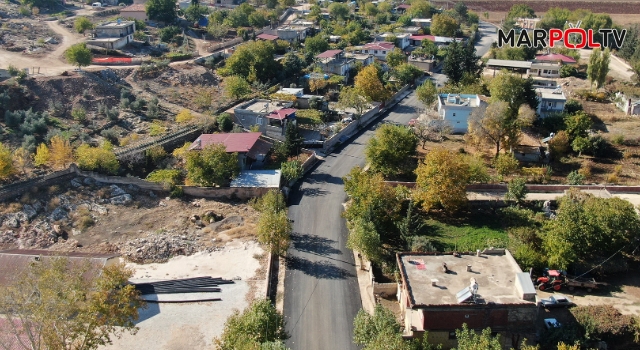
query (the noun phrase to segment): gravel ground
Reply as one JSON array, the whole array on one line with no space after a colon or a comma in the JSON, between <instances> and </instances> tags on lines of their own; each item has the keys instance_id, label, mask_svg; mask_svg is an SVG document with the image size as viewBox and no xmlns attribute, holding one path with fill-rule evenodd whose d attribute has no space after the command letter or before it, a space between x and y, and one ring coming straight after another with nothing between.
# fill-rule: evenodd
<instances>
[{"instance_id":1,"label":"gravel ground","mask_svg":"<svg viewBox=\"0 0 640 350\"><path fill-rule=\"evenodd\" d=\"M191 256L181 256L170 259L167 263L161 263L141 265L131 263L127 265L137 270L131 282L145 282L169 279L209 276L230 279L241 278L233 284L221 285L222 293L201 293L145 296L147 299L174 300L209 298L221 298L223 301L179 304L160 304L150 303L148 309L140 311L140 319L137 325L140 329L136 335L125 334L119 339L114 339L113 344L100 348L112 350L165 349L174 350L185 349L198 350L213 349L213 339L222 333L225 321L232 314L234 309L241 310L248 306L247 294L264 293L265 283L259 283L257 290L252 290L250 285L252 280L265 277L255 276L255 271L261 266L257 257L264 253L262 249L255 241L243 242L235 240L230 242L219 251L208 253L198 253Z\"/></svg>"}]
</instances>

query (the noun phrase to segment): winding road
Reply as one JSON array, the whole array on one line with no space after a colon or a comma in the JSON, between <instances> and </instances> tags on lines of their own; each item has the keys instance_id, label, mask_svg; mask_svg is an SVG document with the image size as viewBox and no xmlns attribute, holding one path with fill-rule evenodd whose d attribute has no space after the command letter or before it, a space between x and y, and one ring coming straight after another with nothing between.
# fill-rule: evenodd
<instances>
[{"instance_id":1,"label":"winding road","mask_svg":"<svg viewBox=\"0 0 640 350\"><path fill-rule=\"evenodd\" d=\"M342 179L354 166L364 166L364 147L374 133L369 127L359 132L355 138L330 154L291 192L289 216L293 223L292 245L288 252L287 265L284 283L284 313L287 331L290 335L286 345L292 349L308 350L321 349L359 349L352 341L353 331L353 321L362 304L356 276L355 264L352 251L346 248L347 228L341 214L346 197ZM416 118L423 105L412 92L382 117L386 120L407 124L412 118ZM495 35L495 27L482 22L480 26L480 39L477 45L477 52L480 56L488 51ZM433 74L432 78L443 85L447 78L440 74Z\"/></svg>"}]
</instances>

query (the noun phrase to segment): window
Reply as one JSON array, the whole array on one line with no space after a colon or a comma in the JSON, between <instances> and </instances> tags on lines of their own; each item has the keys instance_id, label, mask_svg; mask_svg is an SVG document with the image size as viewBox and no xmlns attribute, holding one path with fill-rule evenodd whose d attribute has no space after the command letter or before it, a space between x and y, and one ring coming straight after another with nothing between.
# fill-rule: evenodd
<instances>
[{"instance_id":1,"label":"window","mask_svg":"<svg viewBox=\"0 0 640 350\"><path fill-rule=\"evenodd\" d=\"M263 123L263 118L261 117L257 117L256 120L256 124L258 125L262 125Z\"/></svg>"},{"instance_id":2,"label":"window","mask_svg":"<svg viewBox=\"0 0 640 350\"><path fill-rule=\"evenodd\" d=\"M457 339L456 334L456 332L454 331L450 331L448 337L449 340L453 340Z\"/></svg>"},{"instance_id":3,"label":"window","mask_svg":"<svg viewBox=\"0 0 640 350\"><path fill-rule=\"evenodd\" d=\"M388 52L384 51L381 53L385 54Z\"/></svg>"},{"instance_id":4,"label":"window","mask_svg":"<svg viewBox=\"0 0 640 350\"><path fill-rule=\"evenodd\" d=\"M456 115L456 113L453 113L452 116L455 117Z\"/></svg>"},{"instance_id":5,"label":"window","mask_svg":"<svg viewBox=\"0 0 640 350\"><path fill-rule=\"evenodd\" d=\"M374 54L377 54L379 52L376 50L374 50Z\"/></svg>"}]
</instances>

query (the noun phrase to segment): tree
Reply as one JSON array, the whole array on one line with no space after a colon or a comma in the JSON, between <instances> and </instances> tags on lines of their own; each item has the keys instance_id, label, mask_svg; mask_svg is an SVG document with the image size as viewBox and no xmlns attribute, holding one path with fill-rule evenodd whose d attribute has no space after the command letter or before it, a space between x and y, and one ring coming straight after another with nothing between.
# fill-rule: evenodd
<instances>
[{"instance_id":1,"label":"tree","mask_svg":"<svg viewBox=\"0 0 640 350\"><path fill-rule=\"evenodd\" d=\"M573 140L579 137L584 137L585 139L588 135L588 130L592 128L593 124L591 117L583 111L581 111L572 115L565 117L564 122L565 126L565 130L570 140Z\"/></svg>"},{"instance_id":2,"label":"tree","mask_svg":"<svg viewBox=\"0 0 640 350\"><path fill-rule=\"evenodd\" d=\"M438 96L437 95L437 89L435 85L431 80L427 79L425 82L416 89L416 93L419 100L424 104L427 109L431 108L437 100Z\"/></svg>"},{"instance_id":3,"label":"tree","mask_svg":"<svg viewBox=\"0 0 640 350\"><path fill-rule=\"evenodd\" d=\"M358 89L354 87L347 86L343 88L340 92L339 96L338 105L343 108L351 108L355 109L357 113L356 118L360 118L365 110L369 105L370 101L367 97L360 93Z\"/></svg>"},{"instance_id":4,"label":"tree","mask_svg":"<svg viewBox=\"0 0 640 350\"><path fill-rule=\"evenodd\" d=\"M406 63L402 63L394 69L394 74L399 81L403 84L413 84L415 81L417 79L424 75L423 71L417 67L411 64Z\"/></svg>"},{"instance_id":5,"label":"tree","mask_svg":"<svg viewBox=\"0 0 640 350\"><path fill-rule=\"evenodd\" d=\"M429 18L431 17L432 9L430 4L426 1L422 0L417 0L419 1L413 1L411 2L411 6L409 10L409 14L414 18Z\"/></svg>"},{"instance_id":6,"label":"tree","mask_svg":"<svg viewBox=\"0 0 640 350\"><path fill-rule=\"evenodd\" d=\"M466 323L464 323L462 329L456 330L456 337L458 344L457 348L452 350L502 350L503 348L499 339L499 335L495 336L492 336L490 328L486 328L478 335L473 329L469 329Z\"/></svg>"},{"instance_id":7,"label":"tree","mask_svg":"<svg viewBox=\"0 0 640 350\"><path fill-rule=\"evenodd\" d=\"M599 48L597 48L592 50L587 69L588 78L591 83L591 85L596 84L596 90L603 86L607 74L609 70L610 58L610 51L608 47L603 51Z\"/></svg>"},{"instance_id":8,"label":"tree","mask_svg":"<svg viewBox=\"0 0 640 350\"><path fill-rule=\"evenodd\" d=\"M158 35L161 41L164 42L169 43L175 37L181 33L181 29L177 26L173 25L162 28L158 31Z\"/></svg>"},{"instance_id":9,"label":"tree","mask_svg":"<svg viewBox=\"0 0 640 350\"><path fill-rule=\"evenodd\" d=\"M228 33L230 29L230 27L226 25L221 23L217 23L211 20L211 17L207 26L207 32L212 36L214 40L224 38Z\"/></svg>"},{"instance_id":10,"label":"tree","mask_svg":"<svg viewBox=\"0 0 640 350\"><path fill-rule=\"evenodd\" d=\"M533 86L533 81L531 77L524 79L514 74L506 72L502 72L491 80L490 86L491 100L494 101L504 101L508 103L509 107L509 112L510 118L514 118L517 115L522 104L528 105L531 109L536 110L538 106L538 100L536 92Z\"/></svg>"},{"instance_id":11,"label":"tree","mask_svg":"<svg viewBox=\"0 0 640 350\"><path fill-rule=\"evenodd\" d=\"M73 161L73 149L70 144L69 141L57 135L52 137L50 141L50 145L49 149L50 153L50 160L52 167L57 168L64 168Z\"/></svg>"},{"instance_id":12,"label":"tree","mask_svg":"<svg viewBox=\"0 0 640 350\"><path fill-rule=\"evenodd\" d=\"M240 167L237 153L226 153L226 147L222 144L208 146L200 151L190 152L187 155L186 167L187 169L187 178L193 183L202 186L226 186L231 180L239 175L240 171Z\"/></svg>"},{"instance_id":13,"label":"tree","mask_svg":"<svg viewBox=\"0 0 640 350\"><path fill-rule=\"evenodd\" d=\"M634 206L628 201L618 198L601 198L573 189L560 199L557 212L556 219L549 221L545 227L545 234L543 240L543 245L549 257L549 263L561 269L565 269L571 264L578 261L601 261L599 257L605 257L615 253L620 250L627 251L634 248L629 243L634 242L637 238L640 231L640 220L635 212Z\"/></svg>"},{"instance_id":14,"label":"tree","mask_svg":"<svg viewBox=\"0 0 640 350\"><path fill-rule=\"evenodd\" d=\"M375 137L371 138L366 147L365 152L366 160L371 165L371 170L382 173L386 177L393 177L410 174L415 167L415 162L416 150L418 139L408 127L385 124L376 130Z\"/></svg>"},{"instance_id":15,"label":"tree","mask_svg":"<svg viewBox=\"0 0 640 350\"><path fill-rule=\"evenodd\" d=\"M88 170L96 170L112 174L116 174L119 168L119 163L113 151L110 143L106 142L100 147L93 147L87 144L81 144L76 151L76 157L78 165L81 169Z\"/></svg>"},{"instance_id":16,"label":"tree","mask_svg":"<svg viewBox=\"0 0 640 350\"><path fill-rule=\"evenodd\" d=\"M382 244L379 233L376 230L375 226L373 222L360 218L353 221L348 222L349 233L346 244L347 248L358 251L364 258L373 262L379 262L381 258L381 252L380 248Z\"/></svg>"},{"instance_id":17,"label":"tree","mask_svg":"<svg viewBox=\"0 0 640 350\"><path fill-rule=\"evenodd\" d=\"M391 67L396 67L402 64L403 63L407 62L407 57L404 53L403 51L396 47L391 51L387 54L386 59L387 64Z\"/></svg>"},{"instance_id":18,"label":"tree","mask_svg":"<svg viewBox=\"0 0 640 350\"><path fill-rule=\"evenodd\" d=\"M369 65L360 71L356 76L354 86L367 98L373 101L384 102L390 97L390 93L383 85L378 73L378 68L373 65Z\"/></svg>"},{"instance_id":19,"label":"tree","mask_svg":"<svg viewBox=\"0 0 640 350\"><path fill-rule=\"evenodd\" d=\"M446 55L444 61L443 71L453 84L459 84L465 77L472 78L473 81L477 80L482 69L478 62L480 58L476 55L476 51L472 41L469 41L466 46L458 42L454 41L448 46Z\"/></svg>"},{"instance_id":20,"label":"tree","mask_svg":"<svg viewBox=\"0 0 640 350\"><path fill-rule=\"evenodd\" d=\"M247 81L243 78L237 75L235 76L228 77L224 79L225 85L225 94L230 98L234 99L238 99L243 97L251 93L251 87Z\"/></svg>"},{"instance_id":21,"label":"tree","mask_svg":"<svg viewBox=\"0 0 640 350\"><path fill-rule=\"evenodd\" d=\"M547 10L543 16L540 22L541 28L546 29L556 28L561 29L565 26L571 15L571 10L566 8L554 7Z\"/></svg>"},{"instance_id":22,"label":"tree","mask_svg":"<svg viewBox=\"0 0 640 350\"><path fill-rule=\"evenodd\" d=\"M416 190L413 195L417 201L421 202L424 209L428 211L434 208L439 207L450 213L459 210L467 203L466 190L466 186L469 182L470 178L470 171L469 166L462 155L442 148L438 148L430 151L419 165L416 171L417 176L416 185Z\"/></svg>"},{"instance_id":23,"label":"tree","mask_svg":"<svg viewBox=\"0 0 640 350\"><path fill-rule=\"evenodd\" d=\"M284 147L287 156L295 156L299 154L299 151L302 146L304 139L300 134L298 128L296 124L291 122L288 122L285 129L285 138Z\"/></svg>"},{"instance_id":24,"label":"tree","mask_svg":"<svg viewBox=\"0 0 640 350\"><path fill-rule=\"evenodd\" d=\"M288 7L295 6L296 3L295 0L280 0L281 5L284 7Z\"/></svg>"},{"instance_id":25,"label":"tree","mask_svg":"<svg viewBox=\"0 0 640 350\"><path fill-rule=\"evenodd\" d=\"M511 123L508 112L508 103L501 101L490 103L487 107L482 107L478 108L471 113L468 119L468 134L474 142L494 145L496 150L496 157L497 157L503 144L505 144L510 133L509 129L516 126Z\"/></svg>"},{"instance_id":26,"label":"tree","mask_svg":"<svg viewBox=\"0 0 640 350\"><path fill-rule=\"evenodd\" d=\"M7 180L10 176L14 174L15 170L13 163L12 154L11 150L6 146L0 142L0 180Z\"/></svg>"},{"instance_id":27,"label":"tree","mask_svg":"<svg viewBox=\"0 0 640 350\"><path fill-rule=\"evenodd\" d=\"M146 13L149 19L154 20L161 21L167 23L173 23L177 17L176 4L175 0L148 0L145 5L146 9Z\"/></svg>"},{"instance_id":28,"label":"tree","mask_svg":"<svg viewBox=\"0 0 640 350\"><path fill-rule=\"evenodd\" d=\"M560 158L567 154L570 149L570 146L568 134L563 130L555 135L548 143L550 153L552 157Z\"/></svg>"},{"instance_id":29,"label":"tree","mask_svg":"<svg viewBox=\"0 0 640 350\"><path fill-rule=\"evenodd\" d=\"M26 172L26 168L31 164L31 155L29 151L25 148L23 147L19 147L21 148L16 149L12 157L13 157L13 161L14 167L15 167L20 170L23 174Z\"/></svg>"},{"instance_id":30,"label":"tree","mask_svg":"<svg viewBox=\"0 0 640 350\"><path fill-rule=\"evenodd\" d=\"M263 41L251 41L237 47L236 51L226 61L224 68L217 71L226 76L230 76L237 75L245 79L251 84L257 81L264 82L276 76L280 67L279 63L274 60L275 48L271 42Z\"/></svg>"},{"instance_id":31,"label":"tree","mask_svg":"<svg viewBox=\"0 0 640 350\"><path fill-rule=\"evenodd\" d=\"M241 313L237 310L226 320L222 335L214 340L217 349L224 350L247 349L277 349L281 348L282 341L288 338L287 334L284 327L285 323L283 315L276 310L269 300L263 299L255 301ZM275 344L281 344L277 347L269 347Z\"/></svg>"},{"instance_id":32,"label":"tree","mask_svg":"<svg viewBox=\"0 0 640 350\"><path fill-rule=\"evenodd\" d=\"M364 11L367 16L370 17L374 17L379 13L378 10L378 9L375 4L369 3L367 3L364 7Z\"/></svg>"},{"instance_id":33,"label":"tree","mask_svg":"<svg viewBox=\"0 0 640 350\"><path fill-rule=\"evenodd\" d=\"M329 46L328 40L327 40L321 35L314 35L316 36L306 38L304 44L305 52L312 55L316 55L325 51L328 50Z\"/></svg>"},{"instance_id":34,"label":"tree","mask_svg":"<svg viewBox=\"0 0 640 350\"><path fill-rule=\"evenodd\" d=\"M185 17L189 22L193 23L197 23L203 16L207 16L210 12L207 6L201 6L198 4L191 4L184 12Z\"/></svg>"},{"instance_id":35,"label":"tree","mask_svg":"<svg viewBox=\"0 0 640 350\"><path fill-rule=\"evenodd\" d=\"M344 20L349 16L350 10L347 4L334 2L330 4L328 8L330 15L334 18L338 20Z\"/></svg>"},{"instance_id":36,"label":"tree","mask_svg":"<svg viewBox=\"0 0 640 350\"><path fill-rule=\"evenodd\" d=\"M283 194L278 190L270 190L256 202L256 208L261 214L257 226L257 236L260 243L268 246L271 253L281 256L285 255L290 243L290 236L292 231L292 227L287 215L286 203Z\"/></svg>"},{"instance_id":37,"label":"tree","mask_svg":"<svg viewBox=\"0 0 640 350\"><path fill-rule=\"evenodd\" d=\"M183 123L191 121L194 117L190 110L186 109L183 109L177 114L175 119L177 123Z\"/></svg>"},{"instance_id":38,"label":"tree","mask_svg":"<svg viewBox=\"0 0 640 350\"><path fill-rule=\"evenodd\" d=\"M41 143L37 148L34 157L34 164L37 166L42 166L48 164L50 160L50 152L48 147L43 143Z\"/></svg>"},{"instance_id":39,"label":"tree","mask_svg":"<svg viewBox=\"0 0 640 350\"><path fill-rule=\"evenodd\" d=\"M222 113L217 117L218 129L224 132L230 132L233 128L233 122L230 115L227 113Z\"/></svg>"},{"instance_id":40,"label":"tree","mask_svg":"<svg viewBox=\"0 0 640 350\"><path fill-rule=\"evenodd\" d=\"M328 84L328 83L323 77L321 78L313 78L309 79L309 89L313 92L318 93L318 90L325 88Z\"/></svg>"},{"instance_id":41,"label":"tree","mask_svg":"<svg viewBox=\"0 0 640 350\"><path fill-rule=\"evenodd\" d=\"M444 13L442 14L435 14L433 17L431 27L431 35L450 37L455 37L456 32L459 28L459 24L454 17Z\"/></svg>"},{"instance_id":42,"label":"tree","mask_svg":"<svg viewBox=\"0 0 640 350\"><path fill-rule=\"evenodd\" d=\"M516 177L509 182L507 187L507 191L505 195L505 200L510 201L515 201L518 206L523 202L527 195L528 191L526 187L526 179L521 177Z\"/></svg>"},{"instance_id":43,"label":"tree","mask_svg":"<svg viewBox=\"0 0 640 350\"><path fill-rule=\"evenodd\" d=\"M81 262L72 262L67 258L59 258L49 257L30 262L24 272L16 275L17 279L0 291L0 311L4 316L5 324L2 328L0 342L10 338L21 339L23 349L73 349L80 350L95 349L110 343L112 337L119 337L126 332L135 334L138 328L134 325L138 315L138 309L145 306L134 286L128 283L128 279L133 276L133 271L120 264L110 265L100 269L87 261Z\"/></svg>"},{"instance_id":44,"label":"tree","mask_svg":"<svg viewBox=\"0 0 640 350\"><path fill-rule=\"evenodd\" d=\"M283 72L286 77L298 77L299 73L306 67L306 64L302 58L293 52L289 52L284 55L282 63L283 68Z\"/></svg>"},{"instance_id":45,"label":"tree","mask_svg":"<svg viewBox=\"0 0 640 350\"><path fill-rule=\"evenodd\" d=\"M388 340L398 335L401 337L402 326L397 321L395 315L391 311L378 303L375 307L373 316L362 309L358 312L354 320L354 341L356 344L363 345L365 349L373 350L374 349L406 349L406 345L403 341L399 343L404 346L399 348L392 345L396 341L388 342ZM372 346L374 344L383 344L387 343L385 347L379 348Z\"/></svg>"},{"instance_id":46,"label":"tree","mask_svg":"<svg viewBox=\"0 0 640 350\"><path fill-rule=\"evenodd\" d=\"M445 136L451 134L452 128L448 121L437 118L429 118L423 121L418 121L413 127L414 133L418 139L421 143L422 149L425 149L425 145L427 141L438 142L443 141Z\"/></svg>"},{"instance_id":47,"label":"tree","mask_svg":"<svg viewBox=\"0 0 640 350\"><path fill-rule=\"evenodd\" d=\"M581 156L583 152L586 152L590 150L592 144L591 143L588 137L577 136L572 142L571 145L574 152L578 152L578 156Z\"/></svg>"},{"instance_id":48,"label":"tree","mask_svg":"<svg viewBox=\"0 0 640 350\"><path fill-rule=\"evenodd\" d=\"M281 164L281 170L282 176L285 180L286 183L299 179L303 174L303 168L301 162L297 160L292 160Z\"/></svg>"},{"instance_id":49,"label":"tree","mask_svg":"<svg viewBox=\"0 0 640 350\"><path fill-rule=\"evenodd\" d=\"M74 23L74 29L79 33L84 34L85 30L93 29L93 24L87 17L81 16L82 17L77 17Z\"/></svg>"},{"instance_id":50,"label":"tree","mask_svg":"<svg viewBox=\"0 0 640 350\"><path fill-rule=\"evenodd\" d=\"M493 164L499 174L503 176L507 176L512 174L516 172L519 166L519 162L518 161L513 154L514 153L501 153L494 159Z\"/></svg>"},{"instance_id":51,"label":"tree","mask_svg":"<svg viewBox=\"0 0 640 350\"><path fill-rule=\"evenodd\" d=\"M76 65L80 68L84 66L90 65L92 60L92 56L91 52L87 47L85 43L79 43L71 46L65 52L65 56L69 63Z\"/></svg>"}]
</instances>

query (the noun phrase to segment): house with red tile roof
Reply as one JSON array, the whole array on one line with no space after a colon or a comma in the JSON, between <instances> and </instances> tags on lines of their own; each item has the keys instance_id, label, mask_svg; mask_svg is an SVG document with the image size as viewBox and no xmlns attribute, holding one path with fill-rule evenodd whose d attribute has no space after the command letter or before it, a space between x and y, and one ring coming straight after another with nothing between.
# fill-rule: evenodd
<instances>
[{"instance_id":1,"label":"house with red tile roof","mask_svg":"<svg viewBox=\"0 0 640 350\"><path fill-rule=\"evenodd\" d=\"M376 42L365 44L362 48L362 52L366 54L372 54L376 58L382 60L386 60L387 54L391 52L395 47L394 43L379 41L381 42Z\"/></svg>"},{"instance_id":2,"label":"house with red tile roof","mask_svg":"<svg viewBox=\"0 0 640 350\"><path fill-rule=\"evenodd\" d=\"M267 154L271 148L272 144L264 140L260 139L262 132L250 132L248 133L231 133L209 134L202 134L193 142L189 148L190 151L198 151L210 146L221 145L225 145L227 153L237 153L242 170L264 164Z\"/></svg>"},{"instance_id":3,"label":"house with red tile roof","mask_svg":"<svg viewBox=\"0 0 640 350\"><path fill-rule=\"evenodd\" d=\"M320 66L324 73L329 74L335 74L344 76L348 75L349 71L355 63L354 59L345 57L343 50L328 50L316 56L316 63Z\"/></svg>"},{"instance_id":4,"label":"house with red tile roof","mask_svg":"<svg viewBox=\"0 0 640 350\"><path fill-rule=\"evenodd\" d=\"M279 37L276 35L274 35L263 33L255 37L259 40L270 41L274 41L278 40Z\"/></svg>"},{"instance_id":5,"label":"house with red tile roof","mask_svg":"<svg viewBox=\"0 0 640 350\"><path fill-rule=\"evenodd\" d=\"M576 60L571 57L565 55L553 53L548 53L550 54L536 55L534 62L550 62L555 63L560 62L563 64L576 64L577 62Z\"/></svg>"}]
</instances>

